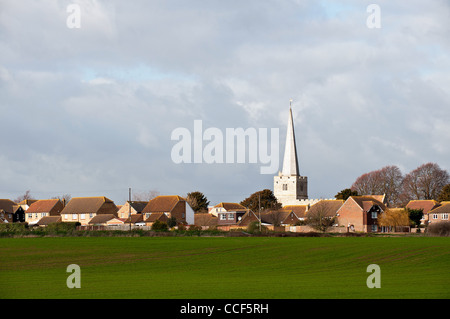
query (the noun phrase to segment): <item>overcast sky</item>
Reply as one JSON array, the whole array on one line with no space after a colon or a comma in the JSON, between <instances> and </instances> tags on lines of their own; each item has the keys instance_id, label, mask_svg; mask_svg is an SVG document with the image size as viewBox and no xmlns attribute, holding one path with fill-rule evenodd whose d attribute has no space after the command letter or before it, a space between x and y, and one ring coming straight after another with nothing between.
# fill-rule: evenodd
<instances>
[{"instance_id":1,"label":"overcast sky","mask_svg":"<svg viewBox=\"0 0 450 319\"><path fill-rule=\"evenodd\" d=\"M329 1L186 1L108 1L0 0L0 197L13 199L29 190L35 198L46 198L66 194L76 196L106 196L120 205L127 199L129 186L135 192L158 191L164 195L184 195L192 191L202 191L214 205L220 202L240 202L254 192L266 188L273 189L273 175L260 174L261 163L195 164L172 162L171 151L177 141L171 140L171 133L178 128L186 128L193 133L194 120L202 120L203 128L214 127L225 133L226 128L279 128L279 160L281 168L290 98L294 116L300 172L309 178L309 198L332 198L339 191L350 186L361 174L390 165L398 165L404 174L427 162L437 162L441 168L450 170L450 4L449 0ZM381 28L369 28L367 8L373 2L381 9ZM68 28L67 21L73 12L66 9L72 4L78 4L80 9L80 28Z\"/></svg>"}]
</instances>

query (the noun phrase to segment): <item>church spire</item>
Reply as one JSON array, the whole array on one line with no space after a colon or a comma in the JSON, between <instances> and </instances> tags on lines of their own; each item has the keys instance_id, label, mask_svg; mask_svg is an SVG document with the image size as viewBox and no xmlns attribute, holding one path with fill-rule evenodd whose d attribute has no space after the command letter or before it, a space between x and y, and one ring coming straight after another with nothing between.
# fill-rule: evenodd
<instances>
[{"instance_id":1,"label":"church spire","mask_svg":"<svg viewBox=\"0 0 450 319\"><path fill-rule=\"evenodd\" d=\"M283 176L298 176L300 175L296 148L294 127L293 120L291 104L292 100L290 100L290 106L289 119L287 129L285 149L283 164L282 173Z\"/></svg>"}]
</instances>

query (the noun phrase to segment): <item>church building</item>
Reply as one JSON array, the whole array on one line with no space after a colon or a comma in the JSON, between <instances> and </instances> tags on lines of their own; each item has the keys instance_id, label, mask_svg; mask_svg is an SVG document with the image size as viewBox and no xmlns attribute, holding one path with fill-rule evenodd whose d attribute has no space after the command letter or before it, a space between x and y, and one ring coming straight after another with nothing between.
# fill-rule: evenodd
<instances>
[{"instance_id":1,"label":"church building","mask_svg":"<svg viewBox=\"0 0 450 319\"><path fill-rule=\"evenodd\" d=\"M282 171L278 173L278 176L274 176L274 194L278 201L282 206L295 205L312 205L319 201L319 199L313 199L315 200L308 199L308 177L300 175L297 153L294 126L293 121L292 108L290 108L289 115L286 138L285 150L284 155Z\"/></svg>"}]
</instances>

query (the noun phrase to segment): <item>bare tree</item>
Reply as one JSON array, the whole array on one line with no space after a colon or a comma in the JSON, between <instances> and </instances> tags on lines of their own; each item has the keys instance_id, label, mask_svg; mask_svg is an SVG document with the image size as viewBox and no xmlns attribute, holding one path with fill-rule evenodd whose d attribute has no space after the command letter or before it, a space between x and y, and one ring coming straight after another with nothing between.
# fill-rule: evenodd
<instances>
[{"instance_id":1,"label":"bare tree","mask_svg":"<svg viewBox=\"0 0 450 319\"><path fill-rule=\"evenodd\" d=\"M62 202L66 204L71 200L72 196L69 194L62 194L64 195L52 197L51 199L58 199Z\"/></svg>"},{"instance_id":2,"label":"bare tree","mask_svg":"<svg viewBox=\"0 0 450 319\"><path fill-rule=\"evenodd\" d=\"M399 198L401 191L401 187L403 180L403 176L400 170L397 166L392 165L390 166L386 166L379 170L376 170L362 175L356 179L351 188L352 191L357 191L361 195L386 195L389 206L394 206L399 204Z\"/></svg>"},{"instance_id":3,"label":"bare tree","mask_svg":"<svg viewBox=\"0 0 450 319\"><path fill-rule=\"evenodd\" d=\"M413 199L420 200L424 200L437 199L442 190L445 185L449 184L450 180L449 173L445 170L441 169L437 163L427 163L420 166L405 176L402 185L402 195L405 202Z\"/></svg>"},{"instance_id":4,"label":"bare tree","mask_svg":"<svg viewBox=\"0 0 450 319\"><path fill-rule=\"evenodd\" d=\"M143 192L135 193L133 195L133 201L149 201L154 198L160 195L159 191L155 190L151 190L147 192Z\"/></svg>"},{"instance_id":5,"label":"bare tree","mask_svg":"<svg viewBox=\"0 0 450 319\"><path fill-rule=\"evenodd\" d=\"M364 174L357 178L351 187L351 190L355 191L359 194L364 195L369 195L380 194L382 186L382 181L380 170L375 170L377 171L372 171Z\"/></svg>"},{"instance_id":6,"label":"bare tree","mask_svg":"<svg viewBox=\"0 0 450 319\"><path fill-rule=\"evenodd\" d=\"M335 224L337 219L335 211L331 210L329 206L327 206L325 202L321 201L313 205L307 213L306 218L306 224L317 230L322 232L326 232L329 228Z\"/></svg>"},{"instance_id":7,"label":"bare tree","mask_svg":"<svg viewBox=\"0 0 450 319\"><path fill-rule=\"evenodd\" d=\"M284 212L278 210L274 211L271 211L267 210L263 212L261 212L261 218L263 222L266 222L274 226L280 226L284 216L285 216Z\"/></svg>"},{"instance_id":8,"label":"bare tree","mask_svg":"<svg viewBox=\"0 0 450 319\"><path fill-rule=\"evenodd\" d=\"M31 191L29 190L28 190L22 195L17 197L14 201L14 202L18 203L24 200L31 200L36 199L31 195Z\"/></svg>"}]
</instances>

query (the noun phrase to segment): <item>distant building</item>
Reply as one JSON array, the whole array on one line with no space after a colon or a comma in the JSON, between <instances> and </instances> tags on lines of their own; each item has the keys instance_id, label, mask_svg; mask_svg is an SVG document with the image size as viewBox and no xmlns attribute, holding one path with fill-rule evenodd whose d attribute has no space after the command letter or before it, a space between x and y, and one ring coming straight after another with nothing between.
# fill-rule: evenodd
<instances>
[{"instance_id":1,"label":"distant building","mask_svg":"<svg viewBox=\"0 0 450 319\"><path fill-rule=\"evenodd\" d=\"M366 196L350 196L337 211L336 215L338 219L338 224L341 226L347 227L349 231L366 232L379 232L378 221L378 216L387 210L387 208L385 204L374 197Z\"/></svg>"},{"instance_id":2,"label":"distant building","mask_svg":"<svg viewBox=\"0 0 450 319\"><path fill-rule=\"evenodd\" d=\"M47 216L59 216L64 207L62 202L58 199L49 199L47 200L38 200L32 203L27 210L25 216L25 221L30 225L34 225L39 222L40 219Z\"/></svg>"},{"instance_id":3,"label":"distant building","mask_svg":"<svg viewBox=\"0 0 450 319\"><path fill-rule=\"evenodd\" d=\"M179 196L175 195L169 195L167 196L158 196L150 200L142 211L143 217L143 222L151 225L154 221L158 220L162 221L166 221L170 218L174 217L178 223L193 225L195 221L194 218L194 212L185 199Z\"/></svg>"},{"instance_id":4,"label":"distant building","mask_svg":"<svg viewBox=\"0 0 450 319\"><path fill-rule=\"evenodd\" d=\"M438 202L434 200L411 200L406 206L407 209L419 210L422 209L423 213L423 217L421 220L421 224L425 224L429 221L429 217L428 213L435 208L439 207L440 206L439 202Z\"/></svg>"},{"instance_id":5,"label":"distant building","mask_svg":"<svg viewBox=\"0 0 450 319\"><path fill-rule=\"evenodd\" d=\"M130 213L131 211L131 215L140 214L141 214L144 209L148 203L148 201L127 201L125 204L120 207L117 213L118 217L121 218L129 218Z\"/></svg>"},{"instance_id":6,"label":"distant building","mask_svg":"<svg viewBox=\"0 0 450 319\"><path fill-rule=\"evenodd\" d=\"M248 209L241 205L237 203L232 203L222 202L213 207L210 211L211 214L217 217L217 225L235 225L241 221L243 215L247 213Z\"/></svg>"},{"instance_id":7,"label":"distant building","mask_svg":"<svg viewBox=\"0 0 450 319\"><path fill-rule=\"evenodd\" d=\"M117 216L118 209L112 200L105 197L79 197L75 198L72 198L62 211L61 216L62 222L78 222L82 225L88 225L91 220L96 216L106 214L111 214Z\"/></svg>"},{"instance_id":8,"label":"distant building","mask_svg":"<svg viewBox=\"0 0 450 319\"><path fill-rule=\"evenodd\" d=\"M12 223L16 221L14 217L16 209L16 203L11 200L7 199L0 199L0 223Z\"/></svg>"},{"instance_id":9,"label":"distant building","mask_svg":"<svg viewBox=\"0 0 450 319\"><path fill-rule=\"evenodd\" d=\"M434 223L443 221L447 221L449 220L450 210L450 201L443 201L436 207L431 210L427 213L429 223Z\"/></svg>"},{"instance_id":10,"label":"distant building","mask_svg":"<svg viewBox=\"0 0 450 319\"><path fill-rule=\"evenodd\" d=\"M285 148L282 170L277 176L274 176L274 194L278 202L282 204L282 206L295 205L312 205L320 201L320 199L308 199L308 177L300 175L296 145L295 134L293 120L292 110L290 107L287 129Z\"/></svg>"}]
</instances>

